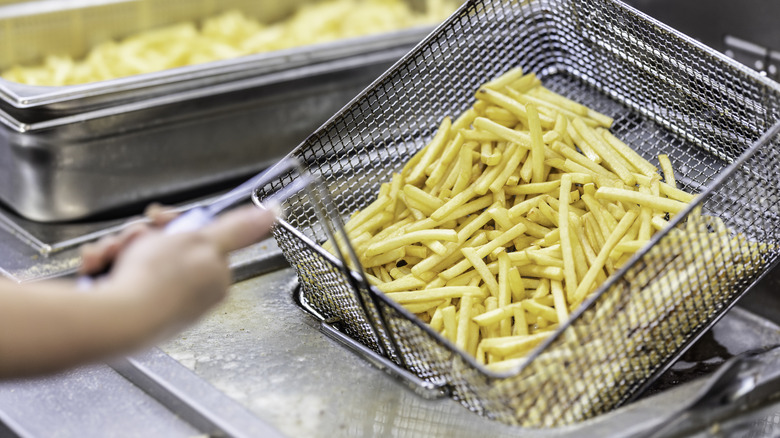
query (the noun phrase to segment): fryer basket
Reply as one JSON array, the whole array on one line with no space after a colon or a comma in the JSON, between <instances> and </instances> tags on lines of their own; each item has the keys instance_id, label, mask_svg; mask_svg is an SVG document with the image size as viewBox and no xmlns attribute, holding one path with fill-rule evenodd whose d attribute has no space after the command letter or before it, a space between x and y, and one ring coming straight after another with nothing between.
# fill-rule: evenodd
<instances>
[{"instance_id":1,"label":"fryer basket","mask_svg":"<svg viewBox=\"0 0 780 438\"><path fill-rule=\"evenodd\" d=\"M618 407L666 368L696 338L719 319L778 260L780 237L780 171L780 86L615 0L566 0L498 1L470 1L418 46L291 153L319 175L342 219L371 202L384 182L429 141L443 116L456 116L469 107L479 85L516 66L537 74L547 87L616 119L611 131L648 160L667 153L678 171L678 185L700 196L586 301L558 331L515 370L498 374L485 368L375 288L357 288L340 261L320 247L328 236L310 198L305 193L287 202L285 219L275 230L275 237L288 260L297 271L305 303L338 329L432 384L447 386L453 398L474 412L505 423L534 427L555 427L579 422ZM719 217L731 231L767 245L760 252L722 242L715 234L699 233L695 239L681 240L675 236L694 227L712 228L702 214ZM259 201L292 181L290 175L258 190L254 197Z\"/></svg>"}]
</instances>

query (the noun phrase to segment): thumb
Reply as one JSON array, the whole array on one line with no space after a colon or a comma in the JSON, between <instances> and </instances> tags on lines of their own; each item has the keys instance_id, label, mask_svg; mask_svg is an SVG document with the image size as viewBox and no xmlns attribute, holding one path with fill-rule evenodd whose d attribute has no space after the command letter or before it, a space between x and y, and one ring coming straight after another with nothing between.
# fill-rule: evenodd
<instances>
[{"instance_id":1,"label":"thumb","mask_svg":"<svg viewBox=\"0 0 780 438\"><path fill-rule=\"evenodd\" d=\"M207 239L215 244L220 251L226 254L258 242L268 236L277 216L275 209L264 210L254 206L246 206L226 213L200 231Z\"/></svg>"}]
</instances>

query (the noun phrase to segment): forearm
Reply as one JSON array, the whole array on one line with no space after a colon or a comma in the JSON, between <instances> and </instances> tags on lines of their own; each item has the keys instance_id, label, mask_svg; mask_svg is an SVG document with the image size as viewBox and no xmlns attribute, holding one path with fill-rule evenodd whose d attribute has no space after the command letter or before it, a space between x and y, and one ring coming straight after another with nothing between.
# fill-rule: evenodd
<instances>
[{"instance_id":1,"label":"forearm","mask_svg":"<svg viewBox=\"0 0 780 438\"><path fill-rule=\"evenodd\" d=\"M197 232L167 235L157 230L135 230L113 239L105 240L85 252L86 272L95 272L110 261L113 265L110 275L87 292L78 290L73 282L46 282L22 285L0 282L0 378L45 373L127 352L140 347L195 320L224 297L230 284L231 276L227 261L230 252L259 241L267 235L275 219L275 212L246 207L229 212Z\"/></svg>"},{"instance_id":2,"label":"forearm","mask_svg":"<svg viewBox=\"0 0 780 438\"><path fill-rule=\"evenodd\" d=\"M140 347L149 336L161 327L163 319L159 310L143 308L131 294L110 289L118 287L111 284L102 285L89 292L79 291L72 282L44 282L46 283L19 285L11 283L0 283L0 378L38 374L58 370Z\"/></svg>"}]
</instances>

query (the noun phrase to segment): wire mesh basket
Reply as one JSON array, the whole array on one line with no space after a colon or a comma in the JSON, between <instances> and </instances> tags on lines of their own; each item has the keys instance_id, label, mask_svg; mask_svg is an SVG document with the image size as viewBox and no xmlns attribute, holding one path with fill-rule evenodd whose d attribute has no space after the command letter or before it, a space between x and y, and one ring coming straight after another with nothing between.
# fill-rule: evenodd
<instances>
[{"instance_id":1,"label":"wire mesh basket","mask_svg":"<svg viewBox=\"0 0 780 438\"><path fill-rule=\"evenodd\" d=\"M360 279L360 273L346 270L343 263L319 246L328 238L328 227L317 217L314 198L303 194L288 201L286 220L274 230L277 241L300 278L303 300L338 329L430 383L448 386L452 397L471 410L498 421L530 427L550 427L575 423L618 407L661 372L777 262L780 239L779 175L780 165L780 86L620 3L612 0L470 1L411 52L293 152L312 172L321 176L337 216L343 218L373 201L380 187L429 141L443 116L457 116L473 103L473 93L481 84L516 66L537 74L545 86L616 119L610 131L648 159L665 152L679 169L678 185L700 196L611 278L517 369L502 373L491 372L392 300ZM718 216L730 231L764 245L762 252L734 245L705 231L715 226L705 218ZM293 181L292 175L258 190L258 201ZM678 239L693 226L704 227L693 239Z\"/></svg>"}]
</instances>

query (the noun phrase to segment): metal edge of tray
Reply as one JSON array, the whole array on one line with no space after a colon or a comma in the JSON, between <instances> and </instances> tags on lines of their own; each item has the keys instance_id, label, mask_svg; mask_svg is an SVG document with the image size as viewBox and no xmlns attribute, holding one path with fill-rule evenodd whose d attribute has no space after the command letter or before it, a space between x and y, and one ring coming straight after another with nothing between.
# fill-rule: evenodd
<instances>
[{"instance_id":1,"label":"metal edge of tray","mask_svg":"<svg viewBox=\"0 0 780 438\"><path fill-rule=\"evenodd\" d=\"M175 93L165 93L145 99L128 101L108 107L94 109L90 111L29 123L17 118L12 114L0 108L0 122L16 132L25 133L48 130L60 127L118 115L141 112L152 108L181 103L207 97L217 96L250 88L266 86L334 73L339 71L369 66L381 63L392 63L408 52L408 47L396 46L379 51L336 59L326 62L299 66L258 75L252 75L234 81L222 83L213 83L203 87L190 87Z\"/></svg>"},{"instance_id":2,"label":"metal edge of tray","mask_svg":"<svg viewBox=\"0 0 780 438\"><path fill-rule=\"evenodd\" d=\"M86 217L130 202L139 203L258 172L271 159L278 159L359 91L407 50L398 49L278 73L118 106L31 125L0 116L0 153L7 162L3 164L7 170L2 198L22 216L44 222L69 220ZM227 143L231 153L218 153L213 147L213 141L224 142L245 132L254 138ZM256 136L269 129L277 132L276 140L263 142ZM203 156L216 157L207 164L187 167ZM165 145L165 160L153 160L160 151L156 145ZM114 189L100 182L104 176L110 176ZM151 159L154 165L141 172L139 166ZM251 122L250 118L262 117L262 124ZM295 117L291 124L284 121L290 117Z\"/></svg>"},{"instance_id":3,"label":"metal edge of tray","mask_svg":"<svg viewBox=\"0 0 780 438\"><path fill-rule=\"evenodd\" d=\"M60 116L86 110L105 107L185 90L197 89L212 84L239 80L298 67L333 61L347 57L366 55L380 51L405 47L410 49L433 30L434 26L421 26L397 31L257 54L126 77L80 85L57 87L34 86L19 84L0 78L0 107L20 118L37 119Z\"/></svg>"},{"instance_id":4,"label":"metal edge of tray","mask_svg":"<svg viewBox=\"0 0 780 438\"><path fill-rule=\"evenodd\" d=\"M284 437L281 433L253 414L239 403L223 393L157 348L153 348L149 351L136 356L116 360L109 364L116 372L150 396L174 414L178 416L197 429L210 436L242 438L247 437Z\"/></svg>"}]
</instances>

